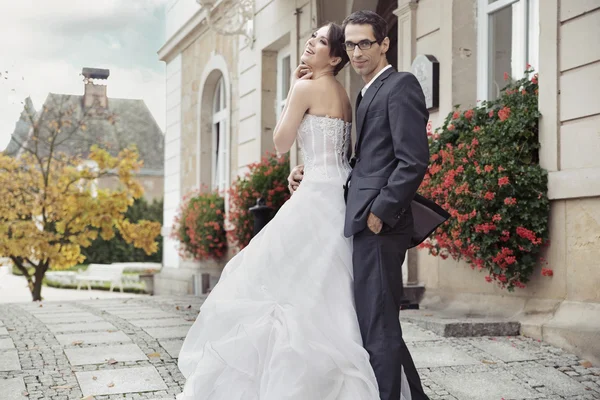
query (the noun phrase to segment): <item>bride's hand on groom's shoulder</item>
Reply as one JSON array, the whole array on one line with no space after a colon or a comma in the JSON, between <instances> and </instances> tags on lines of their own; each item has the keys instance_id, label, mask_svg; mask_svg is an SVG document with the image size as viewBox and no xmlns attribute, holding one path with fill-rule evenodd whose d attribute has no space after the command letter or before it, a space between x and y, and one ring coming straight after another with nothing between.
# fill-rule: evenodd
<instances>
[{"instance_id":1,"label":"bride's hand on groom's shoulder","mask_svg":"<svg viewBox=\"0 0 600 400\"><path fill-rule=\"evenodd\" d=\"M300 184L303 178L304 170L304 165L299 165L295 167L294 167L290 173L287 180L288 180L288 189L289 189L291 194L292 194L296 191Z\"/></svg>"}]
</instances>

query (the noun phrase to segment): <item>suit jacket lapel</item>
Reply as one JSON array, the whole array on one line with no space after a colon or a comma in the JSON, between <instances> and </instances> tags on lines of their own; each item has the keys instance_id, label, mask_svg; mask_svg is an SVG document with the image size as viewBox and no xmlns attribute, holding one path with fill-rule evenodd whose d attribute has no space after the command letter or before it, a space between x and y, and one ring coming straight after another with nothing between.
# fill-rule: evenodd
<instances>
[{"instance_id":1,"label":"suit jacket lapel","mask_svg":"<svg viewBox=\"0 0 600 400\"><path fill-rule=\"evenodd\" d=\"M357 142L356 149L358 150L362 136L362 131L367 111L371 103L382 85L387 78L394 70L393 68L389 68L380 75L377 79L367 90L364 96L361 101L361 96L360 92L357 101L356 115L357 123L356 127L357 137Z\"/></svg>"}]
</instances>

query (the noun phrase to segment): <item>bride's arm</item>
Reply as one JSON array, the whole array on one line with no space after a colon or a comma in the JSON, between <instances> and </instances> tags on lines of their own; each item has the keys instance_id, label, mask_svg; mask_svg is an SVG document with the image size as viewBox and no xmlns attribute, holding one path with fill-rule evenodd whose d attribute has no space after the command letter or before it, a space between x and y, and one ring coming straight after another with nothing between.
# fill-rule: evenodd
<instances>
[{"instance_id":1,"label":"bride's arm","mask_svg":"<svg viewBox=\"0 0 600 400\"><path fill-rule=\"evenodd\" d=\"M298 129L305 114L310 107L311 87L313 83L309 80L299 80L294 86L287 100L283 111L274 131L273 138L275 147L278 153L283 154L289 151L293 144L296 138Z\"/></svg>"}]
</instances>

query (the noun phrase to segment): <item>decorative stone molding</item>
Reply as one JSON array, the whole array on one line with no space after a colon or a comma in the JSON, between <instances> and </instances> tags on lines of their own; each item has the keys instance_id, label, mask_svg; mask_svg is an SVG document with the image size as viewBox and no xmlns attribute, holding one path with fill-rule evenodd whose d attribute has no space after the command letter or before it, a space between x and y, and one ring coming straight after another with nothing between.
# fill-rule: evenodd
<instances>
[{"instance_id":1,"label":"decorative stone molding","mask_svg":"<svg viewBox=\"0 0 600 400\"><path fill-rule=\"evenodd\" d=\"M252 22L254 17L254 0L196 0L202 9L207 9L207 23L210 28L217 33L224 36L244 36L251 48L254 42L254 35Z\"/></svg>"}]
</instances>

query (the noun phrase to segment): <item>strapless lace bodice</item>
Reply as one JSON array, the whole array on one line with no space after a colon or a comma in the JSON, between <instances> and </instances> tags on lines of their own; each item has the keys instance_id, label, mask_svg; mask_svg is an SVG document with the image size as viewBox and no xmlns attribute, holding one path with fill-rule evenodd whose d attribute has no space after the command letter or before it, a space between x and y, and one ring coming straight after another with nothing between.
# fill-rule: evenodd
<instances>
[{"instance_id":1,"label":"strapless lace bodice","mask_svg":"<svg viewBox=\"0 0 600 400\"><path fill-rule=\"evenodd\" d=\"M305 114L299 128L297 141L303 153L304 171L304 179L311 180L345 180L352 169L348 162L349 141L351 140L351 123L335 118Z\"/></svg>"}]
</instances>

